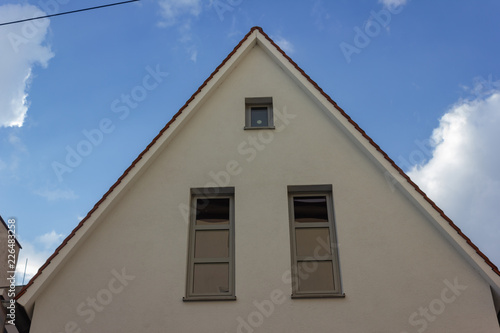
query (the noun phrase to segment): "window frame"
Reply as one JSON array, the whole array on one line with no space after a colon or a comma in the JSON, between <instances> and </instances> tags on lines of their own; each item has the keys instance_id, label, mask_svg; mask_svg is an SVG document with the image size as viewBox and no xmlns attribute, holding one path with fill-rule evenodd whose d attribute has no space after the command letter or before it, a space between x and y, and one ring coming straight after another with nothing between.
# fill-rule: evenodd
<instances>
[{"instance_id":1,"label":"window frame","mask_svg":"<svg viewBox=\"0 0 500 333\"><path fill-rule=\"evenodd\" d=\"M245 98L245 125L244 130L268 129L275 129L274 122L273 105L273 101L272 97L254 97L252 98ZM251 121L251 113L252 109L257 107L267 107L268 125L266 126L252 126Z\"/></svg>"},{"instance_id":2,"label":"window frame","mask_svg":"<svg viewBox=\"0 0 500 333\"><path fill-rule=\"evenodd\" d=\"M185 296L182 301L209 301L236 300L235 291L235 238L234 223L235 219L234 208L234 187L223 187L219 188L191 188L191 194L189 228L188 254L187 267L186 290ZM194 293L194 269L196 263L228 263L228 286L229 291L225 293L215 294ZM229 230L229 241L228 258L195 258L196 232L202 230ZM198 199L224 199L229 198L229 221L228 225L221 224L211 225L196 225L197 203Z\"/></svg>"},{"instance_id":3,"label":"window frame","mask_svg":"<svg viewBox=\"0 0 500 333\"><path fill-rule=\"evenodd\" d=\"M292 298L341 298L345 297L342 286L336 227L334 212L332 185L298 185L294 186L288 186L288 202L289 208L291 259ZM319 262L321 261L328 261L332 263L333 290L303 291L299 291L299 262ZM330 254L328 258L298 257L297 252L296 229L327 228L329 229L330 247ZM300 223L295 222L295 216L294 197L311 197L324 196L326 199L328 222L312 222Z\"/></svg>"}]
</instances>

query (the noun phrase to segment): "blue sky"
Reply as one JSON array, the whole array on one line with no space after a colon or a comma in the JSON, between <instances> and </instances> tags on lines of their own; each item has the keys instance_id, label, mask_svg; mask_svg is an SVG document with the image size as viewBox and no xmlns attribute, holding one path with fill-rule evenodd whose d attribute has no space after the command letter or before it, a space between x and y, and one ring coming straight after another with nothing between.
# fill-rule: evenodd
<instances>
[{"instance_id":1,"label":"blue sky","mask_svg":"<svg viewBox=\"0 0 500 333\"><path fill-rule=\"evenodd\" d=\"M346 1L307 0L301 1L219 0L142 0L135 3L0 27L0 213L5 219L16 218L19 239L24 248L20 256L19 268L22 272L28 256L27 279L31 276L193 93L253 26L259 25L272 38L377 142L496 264L500 265L500 175L500 158L498 153L500 116L500 1L414 1L396 0ZM52 14L110 3L102 0L41 0L15 1L3 0L0 4L0 23L45 14Z\"/></svg>"}]
</instances>

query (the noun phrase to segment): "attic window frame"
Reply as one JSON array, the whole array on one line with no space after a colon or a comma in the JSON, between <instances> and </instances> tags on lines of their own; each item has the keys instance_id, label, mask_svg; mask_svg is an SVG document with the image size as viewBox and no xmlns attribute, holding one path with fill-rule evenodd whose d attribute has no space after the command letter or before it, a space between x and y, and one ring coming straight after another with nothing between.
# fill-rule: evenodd
<instances>
[{"instance_id":1,"label":"attic window frame","mask_svg":"<svg viewBox=\"0 0 500 333\"><path fill-rule=\"evenodd\" d=\"M273 101L272 97L254 97L252 98L245 98L245 125L244 130L266 129L275 129L274 123L273 106ZM267 115L268 121L267 126L252 126L251 118L252 108L263 107L267 108Z\"/></svg>"}]
</instances>

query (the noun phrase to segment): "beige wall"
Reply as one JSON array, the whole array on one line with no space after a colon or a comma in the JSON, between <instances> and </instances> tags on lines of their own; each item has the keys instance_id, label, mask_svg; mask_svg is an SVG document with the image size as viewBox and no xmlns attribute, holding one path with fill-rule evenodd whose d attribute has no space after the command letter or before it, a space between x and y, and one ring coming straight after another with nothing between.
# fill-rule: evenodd
<instances>
[{"instance_id":1,"label":"beige wall","mask_svg":"<svg viewBox=\"0 0 500 333\"><path fill-rule=\"evenodd\" d=\"M257 45L148 168L122 197L120 202L104 215L98 226L37 299L32 324L32 332L146 332L404 332L499 332L489 287L406 198L388 184L383 174L346 136ZM203 186L212 181L210 173L223 171L230 160L238 161L240 174L231 176L228 185L235 187L236 301L216 302L183 302L186 276L188 225L179 208L189 204L190 188ZM307 185L332 183L343 286L346 297L342 299L290 299L291 285L283 276L290 268L290 248L287 185ZM273 96L275 109L295 115L286 126L275 116L277 131L244 131L244 97ZM110 303L95 310L95 318L85 303L98 296ZM260 144L253 160L249 142L261 134L268 144ZM121 283L114 276L123 270L135 278ZM254 302L266 305L265 315L260 315ZM452 291L448 285L456 282L467 289ZM427 317L417 314L430 306L438 315L428 311ZM259 327L241 326L250 322ZM271 298L278 303L269 308ZM411 325L409 319L421 320Z\"/></svg>"}]
</instances>

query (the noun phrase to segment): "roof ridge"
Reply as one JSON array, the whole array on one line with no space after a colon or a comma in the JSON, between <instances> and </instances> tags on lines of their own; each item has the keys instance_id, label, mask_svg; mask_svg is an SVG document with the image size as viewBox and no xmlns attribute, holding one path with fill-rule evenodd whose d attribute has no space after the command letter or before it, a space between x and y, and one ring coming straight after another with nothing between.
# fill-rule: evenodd
<instances>
[{"instance_id":1,"label":"roof ridge","mask_svg":"<svg viewBox=\"0 0 500 333\"><path fill-rule=\"evenodd\" d=\"M500 271L491 261L461 230L411 179L366 133L359 126L337 103L288 56L263 30L261 26L254 26L250 30L221 63L201 85L197 90L178 111L158 134L154 138L151 142L139 155L102 197L64 240L61 244L39 269L36 273L17 295L16 300L22 296L54 258L90 217L92 214L121 182L170 126L195 98L208 83L237 51L256 29L290 62L290 64L297 70L329 101L348 121L373 146L407 181L449 224L475 251L492 269L500 277Z\"/></svg>"}]
</instances>

